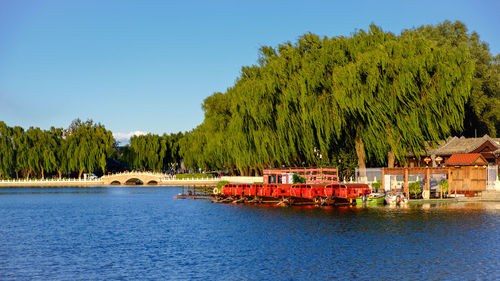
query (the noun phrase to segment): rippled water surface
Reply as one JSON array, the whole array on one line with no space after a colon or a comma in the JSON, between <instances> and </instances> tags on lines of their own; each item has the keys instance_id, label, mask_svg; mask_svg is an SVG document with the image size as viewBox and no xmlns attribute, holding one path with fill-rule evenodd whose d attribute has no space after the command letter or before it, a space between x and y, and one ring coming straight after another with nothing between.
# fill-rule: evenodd
<instances>
[{"instance_id":1,"label":"rippled water surface","mask_svg":"<svg viewBox=\"0 0 500 281\"><path fill-rule=\"evenodd\" d=\"M322 280L328 278L350 279L455 280L500 280L500 204L468 204L412 205L407 208L376 207L372 208L331 208L279 207L221 204L214 204L207 200L184 200L172 199L181 189L169 187L107 187L103 188L88 188L0 189L0 280L107 280L153 279L267 280Z\"/></svg>"}]
</instances>

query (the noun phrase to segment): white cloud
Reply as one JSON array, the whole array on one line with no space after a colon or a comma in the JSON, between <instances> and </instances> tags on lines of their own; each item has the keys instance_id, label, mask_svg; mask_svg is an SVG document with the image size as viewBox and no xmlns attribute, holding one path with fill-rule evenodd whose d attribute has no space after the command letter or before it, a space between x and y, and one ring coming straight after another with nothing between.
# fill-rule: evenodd
<instances>
[{"instance_id":1,"label":"white cloud","mask_svg":"<svg viewBox=\"0 0 500 281\"><path fill-rule=\"evenodd\" d=\"M146 135L147 133L140 131L132 131L134 132L124 133L119 132L113 133L113 137L120 143L123 144L127 144L130 142L130 138L133 136L135 136Z\"/></svg>"}]
</instances>

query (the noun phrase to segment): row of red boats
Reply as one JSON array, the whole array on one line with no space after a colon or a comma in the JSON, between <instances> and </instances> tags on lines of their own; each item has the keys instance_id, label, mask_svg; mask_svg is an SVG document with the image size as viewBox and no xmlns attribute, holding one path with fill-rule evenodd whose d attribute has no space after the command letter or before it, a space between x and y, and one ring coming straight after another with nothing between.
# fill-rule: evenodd
<instances>
[{"instance_id":1,"label":"row of red boats","mask_svg":"<svg viewBox=\"0 0 500 281\"><path fill-rule=\"evenodd\" d=\"M363 195L371 193L369 186L366 184L333 183L325 184L303 184L226 184L220 191L214 188L214 195L217 202L232 202L237 203L242 202L292 204L308 204L331 205L350 204L354 202L356 198L362 197Z\"/></svg>"}]
</instances>

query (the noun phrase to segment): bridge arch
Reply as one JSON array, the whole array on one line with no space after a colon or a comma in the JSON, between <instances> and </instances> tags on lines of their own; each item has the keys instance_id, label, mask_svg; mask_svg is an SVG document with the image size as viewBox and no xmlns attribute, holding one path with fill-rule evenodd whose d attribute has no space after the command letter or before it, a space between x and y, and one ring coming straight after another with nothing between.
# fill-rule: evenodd
<instances>
[{"instance_id":1,"label":"bridge arch","mask_svg":"<svg viewBox=\"0 0 500 281\"><path fill-rule=\"evenodd\" d=\"M141 179L134 177L133 178L129 178L129 179L125 181L125 185L143 185L144 183Z\"/></svg>"},{"instance_id":2,"label":"bridge arch","mask_svg":"<svg viewBox=\"0 0 500 281\"><path fill-rule=\"evenodd\" d=\"M163 178L165 178L167 175L159 173L147 172L125 172L121 173L103 176L102 179L103 183L107 185L157 185L161 183Z\"/></svg>"}]
</instances>

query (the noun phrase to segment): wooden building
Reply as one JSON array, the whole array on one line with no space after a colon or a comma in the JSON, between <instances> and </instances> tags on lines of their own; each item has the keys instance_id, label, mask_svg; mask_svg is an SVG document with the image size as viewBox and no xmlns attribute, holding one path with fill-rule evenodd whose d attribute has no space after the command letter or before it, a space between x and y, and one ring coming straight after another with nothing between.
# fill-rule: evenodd
<instances>
[{"instance_id":1,"label":"wooden building","mask_svg":"<svg viewBox=\"0 0 500 281\"><path fill-rule=\"evenodd\" d=\"M486 190L487 178L487 169L488 162L481 153L467 153L465 154L454 154L449 157L444 164L448 167L451 167L451 174L453 181L453 188L457 190L460 193L468 195L473 195L478 192Z\"/></svg>"},{"instance_id":2,"label":"wooden building","mask_svg":"<svg viewBox=\"0 0 500 281\"><path fill-rule=\"evenodd\" d=\"M479 192L486 191L487 179L487 169L488 161L479 153L470 153L466 154L453 154L448 158L442 167L415 167L393 168L383 168L383 187L385 184L385 175L396 176L403 175L403 190L409 198L409 184L408 177L411 175L420 175L424 176L423 198L428 200L430 193L430 181L431 175L436 174L446 175L448 182L448 194L463 194L467 196L474 196Z\"/></svg>"}]
</instances>

